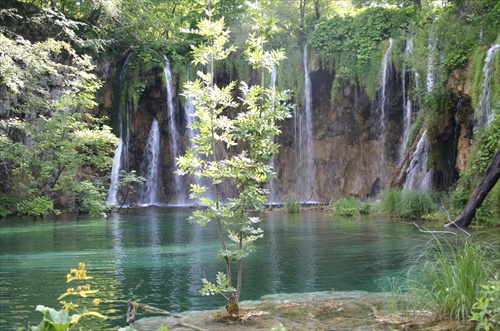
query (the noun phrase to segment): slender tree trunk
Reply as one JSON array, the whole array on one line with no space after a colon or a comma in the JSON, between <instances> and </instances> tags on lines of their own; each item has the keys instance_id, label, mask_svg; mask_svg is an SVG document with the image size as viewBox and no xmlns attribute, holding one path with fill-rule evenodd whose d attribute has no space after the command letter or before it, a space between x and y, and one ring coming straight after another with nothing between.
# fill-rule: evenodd
<instances>
[{"instance_id":1,"label":"slender tree trunk","mask_svg":"<svg viewBox=\"0 0 500 331\"><path fill-rule=\"evenodd\" d=\"M487 195L496 184L500 177L500 148L496 153L492 161L486 170L485 176L476 188L470 197L460 216L452 222L444 226L448 227L454 227L467 228L471 223L475 215L477 210L481 205Z\"/></svg>"}]
</instances>

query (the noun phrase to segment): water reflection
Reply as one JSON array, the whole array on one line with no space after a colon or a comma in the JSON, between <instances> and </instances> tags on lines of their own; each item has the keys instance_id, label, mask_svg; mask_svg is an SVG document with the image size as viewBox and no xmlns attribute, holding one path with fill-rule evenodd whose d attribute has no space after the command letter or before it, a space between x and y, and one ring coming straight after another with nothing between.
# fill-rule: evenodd
<instances>
[{"instance_id":1,"label":"water reflection","mask_svg":"<svg viewBox=\"0 0 500 331\"><path fill-rule=\"evenodd\" d=\"M37 222L15 220L3 222L0 231L0 291L2 303L2 313L0 317L0 329L10 329L41 321L41 314L34 311L35 305L42 304L56 308L60 307L56 298L66 290L65 274L81 261L86 263L93 280L92 287L99 288L101 297L111 301L102 302L100 309L111 317L110 325L123 325L127 298L170 311L217 308L226 304L221 296L201 297L198 292L201 287L201 278L215 279L216 272L225 270L223 262L216 259L219 247L216 224L209 223L205 228L186 222L193 209L151 207L120 214L111 214L107 220L86 218ZM376 280L397 272L407 257L411 248L416 249L428 239L410 224L374 219L339 219L325 212L307 212L296 214L274 212L261 215L264 238L257 242L256 252L244 261L242 300L253 300L267 294L318 291L335 289L340 291L359 290L378 291Z\"/></svg>"}]
</instances>

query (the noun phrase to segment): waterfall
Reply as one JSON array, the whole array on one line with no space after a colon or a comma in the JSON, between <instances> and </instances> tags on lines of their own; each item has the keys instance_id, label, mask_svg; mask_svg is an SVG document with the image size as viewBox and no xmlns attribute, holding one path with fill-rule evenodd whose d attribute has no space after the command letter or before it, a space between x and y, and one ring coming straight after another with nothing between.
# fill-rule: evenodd
<instances>
[{"instance_id":1,"label":"waterfall","mask_svg":"<svg viewBox=\"0 0 500 331\"><path fill-rule=\"evenodd\" d=\"M194 121L194 115L196 110L193 101L191 97L189 97L186 102L184 109L186 121L187 123L186 134L189 139L189 147L192 148L195 146L193 139L195 137L196 131L190 127ZM192 184L209 186L208 182L204 183L201 178L195 175L190 175L187 182ZM180 195L177 201L178 204L186 204L187 200L186 197L188 196L189 188L187 186L183 192L187 193ZM205 193L206 196L209 193Z\"/></svg>"},{"instance_id":2,"label":"waterfall","mask_svg":"<svg viewBox=\"0 0 500 331\"><path fill-rule=\"evenodd\" d=\"M500 44L495 44L488 49L484 63L483 70L483 76L482 89L478 107L476 111L481 126L488 126L491 121L495 115L495 110L491 109L490 96L491 92L490 87L491 79L491 75L493 68L493 64L495 56L497 52L500 48Z\"/></svg>"},{"instance_id":3,"label":"waterfall","mask_svg":"<svg viewBox=\"0 0 500 331\"><path fill-rule=\"evenodd\" d=\"M112 169L111 171L110 186L107 198L107 202L116 206L117 202L118 190L119 177L119 173L121 169L121 160L123 149L124 142L122 138L120 137L118 145L114 156Z\"/></svg>"},{"instance_id":4,"label":"waterfall","mask_svg":"<svg viewBox=\"0 0 500 331\"><path fill-rule=\"evenodd\" d=\"M408 70L405 62L403 62L402 78L403 96L404 118L404 124L403 137L401 147L401 154L403 154L407 144L411 128L412 122L412 116L413 108L412 101L409 95L409 89L406 85L406 79ZM411 36L407 38L404 54L406 56L412 53L413 49L413 37ZM412 80L408 79L409 83Z\"/></svg>"},{"instance_id":5,"label":"waterfall","mask_svg":"<svg viewBox=\"0 0 500 331\"><path fill-rule=\"evenodd\" d=\"M434 59L436 51L437 45L437 39L430 31L428 43L428 47L429 51L428 50L427 69L427 93L431 93L433 89L435 80L434 73Z\"/></svg>"},{"instance_id":6,"label":"waterfall","mask_svg":"<svg viewBox=\"0 0 500 331\"><path fill-rule=\"evenodd\" d=\"M122 169L122 165L125 164L125 170L128 171L128 151L130 131L129 122L130 124L130 112L128 107L128 103L126 103L124 112L119 102L117 106L116 126L118 130L119 143L115 152L111 173L109 192L108 191L107 202L116 206L118 201L119 185L119 174ZM118 93L117 100L121 100L121 94L123 91L123 84L127 74L128 63L130 58L130 53L126 58L118 79ZM126 129L125 130L125 138L123 132L123 122L125 122Z\"/></svg>"},{"instance_id":7,"label":"waterfall","mask_svg":"<svg viewBox=\"0 0 500 331\"><path fill-rule=\"evenodd\" d=\"M379 91L379 100L378 107L380 122L380 138L381 142L380 157L380 169L381 177L385 179L386 159L385 155L386 153L387 129L386 128L386 108L387 92L387 88L389 77L390 70L391 66L390 55L393 43L392 38L389 38L389 46L386 51L383 58L381 65L381 77L379 83L380 88Z\"/></svg>"},{"instance_id":8,"label":"waterfall","mask_svg":"<svg viewBox=\"0 0 500 331\"><path fill-rule=\"evenodd\" d=\"M159 165L160 143L160 134L158 121L155 118L152 123L146 146L145 148L141 165L141 173L145 174L147 180L141 188L139 195L139 204L143 206L158 204L158 186L159 178L158 173Z\"/></svg>"},{"instance_id":9,"label":"waterfall","mask_svg":"<svg viewBox=\"0 0 500 331\"><path fill-rule=\"evenodd\" d=\"M169 61L166 55L164 57L165 61L165 65L164 72L166 80L167 98L168 120L169 130L170 146L172 163L173 165L172 172L174 172L177 168L175 164L175 159L178 155L179 134L175 119L175 109L173 100L174 100L175 93L173 87L173 82L171 70ZM185 199L181 195L183 188L181 179L179 175L173 173L173 194L175 199L178 199L177 203L184 202L179 200Z\"/></svg>"},{"instance_id":10,"label":"waterfall","mask_svg":"<svg viewBox=\"0 0 500 331\"><path fill-rule=\"evenodd\" d=\"M407 172L407 176L403 188L411 190L423 190L431 188L433 173L433 171L427 169L427 162L429 154L429 144L427 138L427 131L424 131L417 145L416 149L412 155L409 167Z\"/></svg>"},{"instance_id":11,"label":"waterfall","mask_svg":"<svg viewBox=\"0 0 500 331\"><path fill-rule=\"evenodd\" d=\"M385 111L386 105L385 107L387 97L386 93L391 63L390 62L390 55L393 43L392 38L389 38L389 46L386 51L384 55L381 67L381 76L379 84L381 88L380 97L380 108L381 114L380 118L382 126L383 132L385 134Z\"/></svg>"},{"instance_id":12,"label":"waterfall","mask_svg":"<svg viewBox=\"0 0 500 331\"><path fill-rule=\"evenodd\" d=\"M273 98L272 102L274 105L275 99L274 100L276 84L277 76L277 65L273 65L270 78L270 87L273 91ZM276 178L272 178L269 182L269 190L270 194L269 201L270 203L276 202L276 194L277 196L276 189ZM269 164L272 169L274 170L275 165L274 158L275 157L272 157Z\"/></svg>"},{"instance_id":13,"label":"waterfall","mask_svg":"<svg viewBox=\"0 0 500 331\"><path fill-rule=\"evenodd\" d=\"M305 199L315 198L315 180L314 157L313 127L312 124L312 96L311 83L308 70L308 53L307 42L304 46L303 58L304 78L305 91L304 92L304 108L299 120L299 158L298 175L299 179L298 183L301 197Z\"/></svg>"}]
</instances>

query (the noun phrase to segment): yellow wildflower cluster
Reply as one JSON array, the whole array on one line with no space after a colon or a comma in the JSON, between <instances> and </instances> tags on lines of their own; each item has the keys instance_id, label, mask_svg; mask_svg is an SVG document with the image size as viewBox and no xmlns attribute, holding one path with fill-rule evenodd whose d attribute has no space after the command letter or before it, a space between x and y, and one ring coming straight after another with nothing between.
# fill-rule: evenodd
<instances>
[{"instance_id":1,"label":"yellow wildflower cluster","mask_svg":"<svg viewBox=\"0 0 500 331\"><path fill-rule=\"evenodd\" d=\"M85 270L85 263L81 262L80 262L78 266L78 269L73 269L75 268L70 269L70 273L66 275L67 279L67 282L69 282L73 280L85 280L90 279L93 277L88 277L87 274L87 270Z\"/></svg>"},{"instance_id":2,"label":"yellow wildflower cluster","mask_svg":"<svg viewBox=\"0 0 500 331\"><path fill-rule=\"evenodd\" d=\"M93 301L93 303L95 306L99 306L99 305L101 301L99 298L95 298Z\"/></svg>"},{"instance_id":3,"label":"yellow wildflower cluster","mask_svg":"<svg viewBox=\"0 0 500 331\"><path fill-rule=\"evenodd\" d=\"M60 301L60 304L63 305L63 309L64 309L68 311L72 310L78 307L78 305L73 303L73 302Z\"/></svg>"},{"instance_id":4,"label":"yellow wildflower cluster","mask_svg":"<svg viewBox=\"0 0 500 331\"><path fill-rule=\"evenodd\" d=\"M90 286L89 284L85 284L87 285L78 286L78 291L90 291Z\"/></svg>"}]
</instances>

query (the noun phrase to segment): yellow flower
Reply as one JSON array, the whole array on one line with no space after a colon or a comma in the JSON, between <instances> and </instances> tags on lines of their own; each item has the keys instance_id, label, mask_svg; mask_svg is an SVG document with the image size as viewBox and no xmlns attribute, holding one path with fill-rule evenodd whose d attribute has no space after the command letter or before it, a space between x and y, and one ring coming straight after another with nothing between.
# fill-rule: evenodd
<instances>
[{"instance_id":1,"label":"yellow flower","mask_svg":"<svg viewBox=\"0 0 500 331\"><path fill-rule=\"evenodd\" d=\"M67 291L67 293L73 293L74 292L74 288L68 288Z\"/></svg>"},{"instance_id":2,"label":"yellow flower","mask_svg":"<svg viewBox=\"0 0 500 331\"><path fill-rule=\"evenodd\" d=\"M66 278L67 276L67 281L69 281L72 277L72 275L71 274L67 274Z\"/></svg>"},{"instance_id":3,"label":"yellow flower","mask_svg":"<svg viewBox=\"0 0 500 331\"><path fill-rule=\"evenodd\" d=\"M64 309L68 311L74 309L78 307L78 305L71 302L61 301L59 302L63 305L63 309Z\"/></svg>"},{"instance_id":4,"label":"yellow flower","mask_svg":"<svg viewBox=\"0 0 500 331\"><path fill-rule=\"evenodd\" d=\"M78 268L81 270L85 269L85 263L81 262L79 262Z\"/></svg>"},{"instance_id":5,"label":"yellow flower","mask_svg":"<svg viewBox=\"0 0 500 331\"><path fill-rule=\"evenodd\" d=\"M99 306L100 302L101 302L99 298L95 298L93 301L93 303L95 306Z\"/></svg>"}]
</instances>

